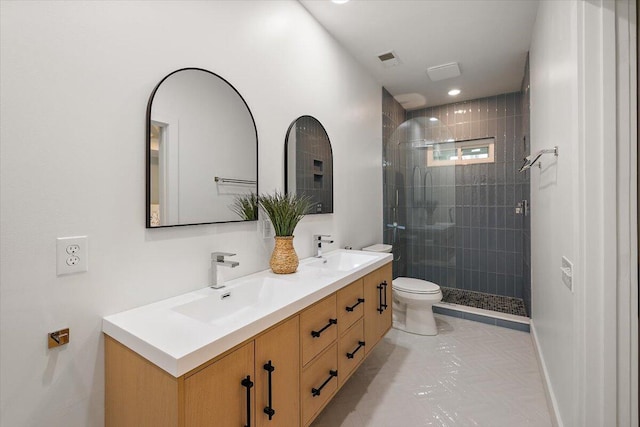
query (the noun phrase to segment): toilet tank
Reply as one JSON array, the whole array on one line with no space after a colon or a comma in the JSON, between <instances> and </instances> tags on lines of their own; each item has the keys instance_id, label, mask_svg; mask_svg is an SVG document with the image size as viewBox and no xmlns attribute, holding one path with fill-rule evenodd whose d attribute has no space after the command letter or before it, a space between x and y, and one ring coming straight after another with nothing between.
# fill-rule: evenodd
<instances>
[{"instance_id":1,"label":"toilet tank","mask_svg":"<svg viewBox=\"0 0 640 427\"><path fill-rule=\"evenodd\" d=\"M364 251L376 252L383 253L391 253L393 248L392 245L386 244L376 244L369 246L362 249Z\"/></svg>"}]
</instances>

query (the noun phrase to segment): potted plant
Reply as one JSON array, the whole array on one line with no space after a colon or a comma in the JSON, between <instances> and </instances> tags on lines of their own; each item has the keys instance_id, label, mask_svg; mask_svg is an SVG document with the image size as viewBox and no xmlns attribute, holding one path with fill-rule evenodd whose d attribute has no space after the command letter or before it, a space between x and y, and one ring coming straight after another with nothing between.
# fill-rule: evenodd
<instances>
[{"instance_id":1,"label":"potted plant","mask_svg":"<svg viewBox=\"0 0 640 427\"><path fill-rule=\"evenodd\" d=\"M275 246L270 261L270 265L273 272L279 274L287 274L294 273L297 269L299 262L297 255L293 246L293 233L295 228L299 222L310 210L312 205L311 200L308 196L291 194L287 195L276 191L273 195L267 194L260 195L258 199L259 205L269 218L273 226L275 233Z\"/></svg>"}]
</instances>

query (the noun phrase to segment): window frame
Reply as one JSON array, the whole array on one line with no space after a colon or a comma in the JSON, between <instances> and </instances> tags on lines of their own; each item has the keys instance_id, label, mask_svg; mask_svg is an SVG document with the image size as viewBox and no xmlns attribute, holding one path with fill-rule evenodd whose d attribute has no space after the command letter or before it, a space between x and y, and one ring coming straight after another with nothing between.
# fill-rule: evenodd
<instances>
[{"instance_id":1,"label":"window frame","mask_svg":"<svg viewBox=\"0 0 640 427\"><path fill-rule=\"evenodd\" d=\"M453 148L447 148L449 151L455 149L457 154L457 159L453 160L438 160L434 158L434 145L427 147L427 166L452 166L491 163L495 163L495 137L484 137L486 138L481 138L455 141L439 143L443 145L454 144ZM488 147L488 157L484 158L468 159L462 159L462 150L470 148L480 148L483 147Z\"/></svg>"}]
</instances>

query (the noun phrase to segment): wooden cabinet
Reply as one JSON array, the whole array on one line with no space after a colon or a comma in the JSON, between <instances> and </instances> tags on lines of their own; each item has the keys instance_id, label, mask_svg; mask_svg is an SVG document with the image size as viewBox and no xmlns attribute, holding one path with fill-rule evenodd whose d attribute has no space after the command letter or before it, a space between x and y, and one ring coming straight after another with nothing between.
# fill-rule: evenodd
<instances>
[{"instance_id":1,"label":"wooden cabinet","mask_svg":"<svg viewBox=\"0 0 640 427\"><path fill-rule=\"evenodd\" d=\"M295 316L289 320L259 336L255 340L255 363L256 385L255 425L259 427L267 426L272 427L295 427L300 425L300 380L299 316ZM273 411L270 419L269 415L269 408ZM269 374L271 374L271 384L269 380ZM269 399L271 394L271 404Z\"/></svg>"},{"instance_id":2,"label":"wooden cabinet","mask_svg":"<svg viewBox=\"0 0 640 427\"><path fill-rule=\"evenodd\" d=\"M259 335L253 340L217 361L185 378L184 387L185 427L213 426L218 427L234 427L248 425L278 427L294 427L300 424L300 410L299 399L300 385L299 316L295 316ZM251 422L247 423L249 415Z\"/></svg>"},{"instance_id":3,"label":"wooden cabinet","mask_svg":"<svg viewBox=\"0 0 640 427\"><path fill-rule=\"evenodd\" d=\"M110 427L173 427L178 426L181 411L179 390L183 379L174 377L112 338L105 335L105 426Z\"/></svg>"},{"instance_id":4,"label":"wooden cabinet","mask_svg":"<svg viewBox=\"0 0 640 427\"><path fill-rule=\"evenodd\" d=\"M365 312L364 315L365 339L367 344L365 348L366 353L370 352L373 348L391 327L392 319L392 271L391 262L364 277Z\"/></svg>"},{"instance_id":5,"label":"wooden cabinet","mask_svg":"<svg viewBox=\"0 0 640 427\"><path fill-rule=\"evenodd\" d=\"M255 386L247 387L256 381L254 373L254 342L252 341L184 379L184 397L185 427L234 427L246 425L254 425L255 412L253 406L255 391ZM250 423L246 422L249 414L251 418Z\"/></svg>"},{"instance_id":6,"label":"wooden cabinet","mask_svg":"<svg viewBox=\"0 0 640 427\"><path fill-rule=\"evenodd\" d=\"M106 373L105 422L106 427L221 427L256 426L295 427L300 425L299 384L300 368L299 320L297 314L221 356L178 378L172 376L113 339L105 336L105 369ZM269 389L268 372L264 367L270 360L273 367L271 387L272 397L271 406L275 411L270 422L265 410L269 405Z\"/></svg>"},{"instance_id":7,"label":"wooden cabinet","mask_svg":"<svg viewBox=\"0 0 640 427\"><path fill-rule=\"evenodd\" d=\"M262 427L291 427L308 426L353 373L391 326L391 262L348 285L182 376L174 377L112 338L105 335L105 427L236 427L248 425Z\"/></svg>"}]
</instances>

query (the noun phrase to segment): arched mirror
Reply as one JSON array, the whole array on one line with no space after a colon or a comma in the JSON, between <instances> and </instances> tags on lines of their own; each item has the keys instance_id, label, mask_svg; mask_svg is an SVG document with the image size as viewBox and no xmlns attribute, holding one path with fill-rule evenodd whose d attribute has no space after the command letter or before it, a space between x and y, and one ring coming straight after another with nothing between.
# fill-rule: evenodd
<instances>
[{"instance_id":1,"label":"arched mirror","mask_svg":"<svg viewBox=\"0 0 640 427\"><path fill-rule=\"evenodd\" d=\"M195 68L185 68L168 74L153 90L147 108L147 153L146 228L254 220L258 218L238 212L234 205L238 198L258 193L257 172L257 131L253 117L245 101L235 88L223 78L207 70Z\"/></svg>"},{"instance_id":2,"label":"arched mirror","mask_svg":"<svg viewBox=\"0 0 640 427\"><path fill-rule=\"evenodd\" d=\"M325 128L318 120L311 116L306 115L298 118L291 124L287 132L285 143L285 192L310 196L314 205L310 214L333 213L333 161L331 144Z\"/></svg>"}]
</instances>

